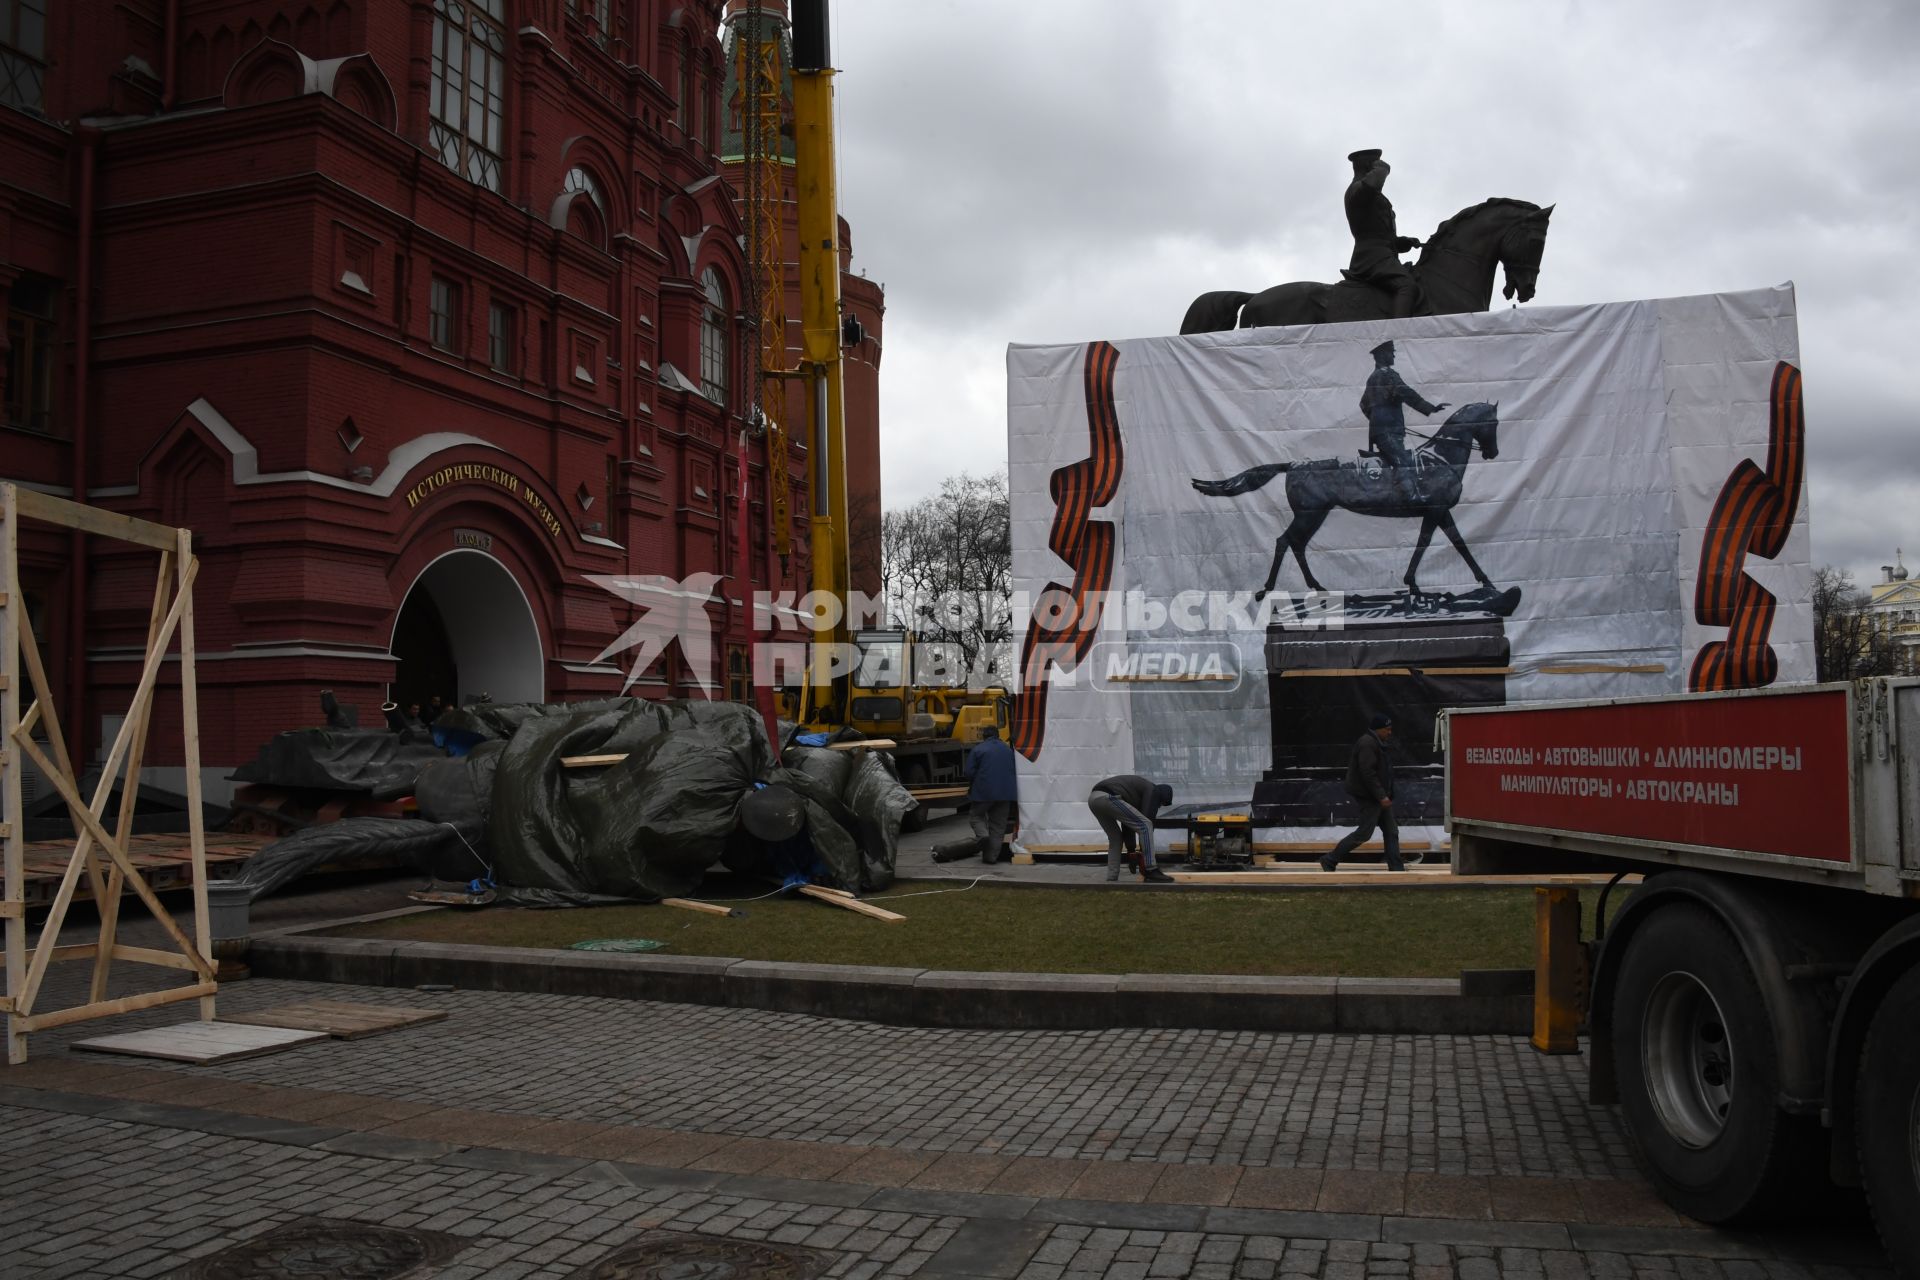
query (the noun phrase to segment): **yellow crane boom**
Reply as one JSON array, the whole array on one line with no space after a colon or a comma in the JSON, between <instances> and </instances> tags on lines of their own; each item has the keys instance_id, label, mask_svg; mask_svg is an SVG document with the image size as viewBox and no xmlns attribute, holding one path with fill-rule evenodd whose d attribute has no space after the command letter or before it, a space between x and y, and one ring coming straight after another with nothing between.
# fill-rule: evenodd
<instances>
[{"instance_id":1,"label":"yellow crane boom","mask_svg":"<svg viewBox=\"0 0 1920 1280\"><path fill-rule=\"evenodd\" d=\"M808 387L810 539L813 589L845 605L849 594L848 515L842 370L842 322L833 129L833 96L827 0L795 0L793 7L793 64L799 283L802 308L802 369ZM834 625L816 631L810 684L813 713L844 725L848 712L830 669L831 656L850 644L851 630L843 608Z\"/></svg>"}]
</instances>

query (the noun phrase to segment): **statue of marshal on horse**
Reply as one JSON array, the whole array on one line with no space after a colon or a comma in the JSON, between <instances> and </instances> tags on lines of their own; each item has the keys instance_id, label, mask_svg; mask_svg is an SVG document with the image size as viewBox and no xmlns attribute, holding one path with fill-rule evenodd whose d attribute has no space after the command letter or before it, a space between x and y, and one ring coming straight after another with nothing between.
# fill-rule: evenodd
<instances>
[{"instance_id":1,"label":"statue of marshal on horse","mask_svg":"<svg viewBox=\"0 0 1920 1280\"><path fill-rule=\"evenodd\" d=\"M1505 269L1504 297L1524 302L1533 298L1553 207L1498 196L1463 210L1441 224L1425 242L1399 234L1394 209L1383 190L1390 169L1377 148L1350 154L1353 173L1343 199L1355 250L1339 284L1304 281L1275 286L1258 293L1227 290L1204 293L1191 304L1178 332L1189 334L1262 326L1312 324L1486 311L1491 305L1496 269ZM1410 268L1398 256L1417 248L1423 251Z\"/></svg>"}]
</instances>

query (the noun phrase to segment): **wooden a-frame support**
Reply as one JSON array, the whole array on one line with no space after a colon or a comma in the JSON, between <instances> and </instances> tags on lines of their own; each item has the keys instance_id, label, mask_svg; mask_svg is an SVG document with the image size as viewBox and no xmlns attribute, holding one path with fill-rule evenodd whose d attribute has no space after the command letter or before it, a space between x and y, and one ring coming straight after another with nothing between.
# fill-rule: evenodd
<instances>
[{"instance_id":1,"label":"wooden a-frame support","mask_svg":"<svg viewBox=\"0 0 1920 1280\"><path fill-rule=\"evenodd\" d=\"M0 483L0 837L4 850L4 898L0 898L0 921L5 927L6 1060L12 1065L26 1061L29 1032L190 999L199 999L201 1020L214 1018L214 971L210 943L194 661L192 587L198 569L189 531L159 525ZM156 549L160 558L142 673L89 805L83 799L30 621L24 611L18 576L19 527L24 518ZM186 789L192 864L193 939L189 939L140 873L127 852L156 685L177 632ZM32 759L67 804L78 834L65 873L29 957L24 871L23 759ZM94 960L88 1001L79 1006L35 1013L36 1003L50 962L73 959ZM106 998L112 963L116 959L183 970L193 975L188 985L117 999ZM171 950L127 946L116 941L121 894L130 887L174 943ZM82 873L101 914L97 941L60 947L58 939ZM124 764L120 803L112 831L105 824L106 808ZM21 709L22 664L34 699L24 714ZM34 738L36 727L45 731L46 750Z\"/></svg>"}]
</instances>

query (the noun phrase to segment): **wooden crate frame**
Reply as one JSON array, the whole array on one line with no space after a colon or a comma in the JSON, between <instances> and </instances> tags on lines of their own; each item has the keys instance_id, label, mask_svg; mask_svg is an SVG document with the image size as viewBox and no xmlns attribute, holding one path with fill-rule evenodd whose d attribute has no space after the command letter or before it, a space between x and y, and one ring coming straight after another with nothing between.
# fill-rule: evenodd
<instances>
[{"instance_id":1,"label":"wooden crate frame","mask_svg":"<svg viewBox=\"0 0 1920 1280\"><path fill-rule=\"evenodd\" d=\"M5 927L6 1060L11 1064L26 1062L30 1032L198 998L202 1021L214 1019L216 986L211 951L197 718L192 588L198 569L189 530L161 526L9 484L0 484L0 837L4 842L4 898L0 898L0 921ZM29 618L25 615L18 577L19 524L25 519L156 549L160 556L142 673L90 804L83 801ZM193 938L189 940L127 853L157 680L177 632L192 880ZM24 864L23 757L33 760L66 802L78 834L59 886L29 957ZM55 960L93 959L89 1000L71 1008L34 1012L48 965ZM112 963L115 959L187 971L194 978L188 985L113 1000L106 997ZM172 950L127 946L116 939L121 894L129 888L144 902L175 945ZM95 942L61 947L59 936L83 873L101 915ZM106 808L123 765L122 797L112 832L105 827ZM22 714L20 677L23 664L35 699ZM32 734L44 726L49 751L42 751Z\"/></svg>"}]
</instances>

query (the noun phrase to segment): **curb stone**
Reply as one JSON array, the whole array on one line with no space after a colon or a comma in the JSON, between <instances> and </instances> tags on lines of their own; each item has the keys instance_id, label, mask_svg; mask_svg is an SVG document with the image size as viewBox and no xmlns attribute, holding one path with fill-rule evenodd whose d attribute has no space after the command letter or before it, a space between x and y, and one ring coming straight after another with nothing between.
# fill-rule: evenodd
<instances>
[{"instance_id":1,"label":"curb stone","mask_svg":"<svg viewBox=\"0 0 1920 1280\"><path fill-rule=\"evenodd\" d=\"M607 954L507 947L308 936L291 930L253 940L248 964L258 977L402 988L437 982L472 989L606 997L761 1009L909 1026L1045 1030L1135 1028L1396 1034L1525 1035L1531 1030L1531 999L1515 983L1499 994L1466 994L1460 980L1172 975L1028 974L767 962L720 957ZM1468 990L1483 993L1490 984L1470 981Z\"/></svg>"}]
</instances>

